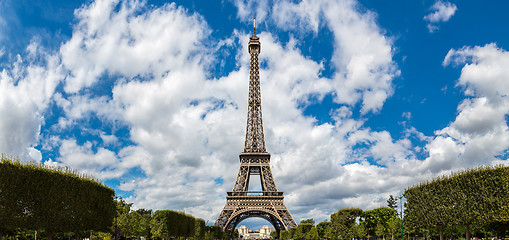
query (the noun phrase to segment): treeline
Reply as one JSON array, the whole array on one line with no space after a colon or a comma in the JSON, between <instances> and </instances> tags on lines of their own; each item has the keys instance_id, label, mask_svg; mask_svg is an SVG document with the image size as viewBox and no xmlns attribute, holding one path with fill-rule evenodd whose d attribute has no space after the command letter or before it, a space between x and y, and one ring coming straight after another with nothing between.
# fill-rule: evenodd
<instances>
[{"instance_id":1,"label":"treeline","mask_svg":"<svg viewBox=\"0 0 509 240\"><path fill-rule=\"evenodd\" d=\"M129 204L122 200L117 202L119 215L114 225L116 228L114 232L117 238L121 238L138 239L142 238L149 239L170 239L174 238L195 239L229 239L229 236L220 227L214 226L206 226L205 220L181 212L169 210L159 210L152 213L152 210L139 209L135 211L131 210L132 203Z\"/></svg>"},{"instance_id":2,"label":"treeline","mask_svg":"<svg viewBox=\"0 0 509 240\"><path fill-rule=\"evenodd\" d=\"M472 232L478 237L505 237L509 228L509 167L498 166L500 167L483 167L468 170L432 180L409 188L405 191L404 195L407 200L405 214L405 224L413 235L428 236L439 235L441 240L445 237L457 237L463 235L469 240Z\"/></svg>"},{"instance_id":3,"label":"treeline","mask_svg":"<svg viewBox=\"0 0 509 240\"><path fill-rule=\"evenodd\" d=\"M372 210L364 211L359 208L348 208L342 209L330 215L330 221L319 222L315 227L313 219L304 220L296 228L292 228L287 231L280 231L280 239L350 239L354 238L359 239L369 239L373 237L384 238L390 236L393 240L395 235L401 227L401 220L396 214L395 209L388 207L381 207Z\"/></svg>"},{"instance_id":4,"label":"treeline","mask_svg":"<svg viewBox=\"0 0 509 240\"><path fill-rule=\"evenodd\" d=\"M108 231L112 225L115 214L114 190L97 181L70 169L46 167L35 163L25 163L2 156L0 162L0 239L9 236L17 236L26 232L37 231L44 233L46 239L52 239L54 234L67 233L78 235L84 231Z\"/></svg>"}]
</instances>

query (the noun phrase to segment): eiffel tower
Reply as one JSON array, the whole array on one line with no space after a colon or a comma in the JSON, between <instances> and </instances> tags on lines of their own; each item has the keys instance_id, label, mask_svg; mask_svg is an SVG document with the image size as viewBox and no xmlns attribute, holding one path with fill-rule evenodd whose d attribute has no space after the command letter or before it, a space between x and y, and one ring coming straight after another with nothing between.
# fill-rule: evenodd
<instances>
[{"instance_id":1,"label":"eiffel tower","mask_svg":"<svg viewBox=\"0 0 509 240\"><path fill-rule=\"evenodd\" d=\"M278 191L270 167L270 154L266 152L262 120L260 87L259 68L258 56L261 50L259 38L256 34L256 26L254 22L253 30L253 34L250 38L248 47L250 55L250 69L247 122L246 135L244 151L239 155L240 161L240 168L232 191L227 192L227 201L225 206L216 221L214 225L221 227L224 231L232 233L239 223L248 218L255 217L263 218L271 223L277 231L285 230L297 226L293 218L284 203L284 199L283 192ZM262 191L249 191L248 187L250 179L254 175L260 176Z\"/></svg>"}]
</instances>

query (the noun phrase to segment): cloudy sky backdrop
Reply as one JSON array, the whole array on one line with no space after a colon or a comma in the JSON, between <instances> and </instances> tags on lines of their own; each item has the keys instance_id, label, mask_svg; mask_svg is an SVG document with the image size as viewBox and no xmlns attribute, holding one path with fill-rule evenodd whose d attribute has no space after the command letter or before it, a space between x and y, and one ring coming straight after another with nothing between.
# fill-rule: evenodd
<instances>
[{"instance_id":1,"label":"cloudy sky backdrop","mask_svg":"<svg viewBox=\"0 0 509 240\"><path fill-rule=\"evenodd\" d=\"M482 1L333 0L273 1L223 0L219 1L105 0L88 1L0 0L0 152L27 160L40 161L48 165L68 166L100 179L137 208L181 210L213 223L225 203L225 192L232 189L239 166L238 154L243 150L246 120L249 62L247 43L252 30L251 18L256 15L260 44L262 105L267 149L272 155L271 166L278 188L285 192L285 202L297 222L309 218L322 221L342 207L359 207L366 210L386 205L389 194L399 195L410 185L452 172L481 165L508 164L509 136L508 123L509 103L509 37L507 33L509 1ZM267 224L256 220L251 226Z\"/></svg>"}]
</instances>

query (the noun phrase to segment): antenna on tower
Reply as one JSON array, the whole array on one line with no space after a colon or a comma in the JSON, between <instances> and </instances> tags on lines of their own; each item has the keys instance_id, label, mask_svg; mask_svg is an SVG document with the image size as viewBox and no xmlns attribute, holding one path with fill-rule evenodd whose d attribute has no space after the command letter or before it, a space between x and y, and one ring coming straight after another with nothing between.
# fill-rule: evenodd
<instances>
[{"instance_id":1,"label":"antenna on tower","mask_svg":"<svg viewBox=\"0 0 509 240\"><path fill-rule=\"evenodd\" d=\"M257 35L256 34L256 29L255 31L256 27L256 17L253 17L253 36Z\"/></svg>"}]
</instances>

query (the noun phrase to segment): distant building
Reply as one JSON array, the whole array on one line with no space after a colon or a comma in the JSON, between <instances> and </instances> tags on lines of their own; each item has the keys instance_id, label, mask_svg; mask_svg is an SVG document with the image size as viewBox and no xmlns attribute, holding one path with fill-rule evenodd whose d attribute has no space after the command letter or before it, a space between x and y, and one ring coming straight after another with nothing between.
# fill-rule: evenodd
<instances>
[{"instance_id":1,"label":"distant building","mask_svg":"<svg viewBox=\"0 0 509 240\"><path fill-rule=\"evenodd\" d=\"M237 230L240 236L243 237L249 233L249 229L244 225L243 225L239 228L237 228Z\"/></svg>"},{"instance_id":2,"label":"distant building","mask_svg":"<svg viewBox=\"0 0 509 240\"><path fill-rule=\"evenodd\" d=\"M270 226L264 225L260 230L254 231L250 230L244 225L243 225L238 228L236 228L241 238L246 239L271 239L270 234L275 231L277 231L273 228L268 227Z\"/></svg>"}]
</instances>

